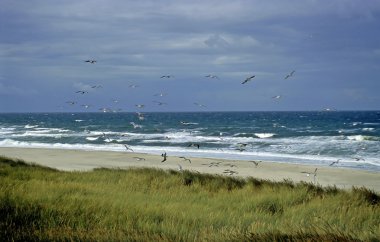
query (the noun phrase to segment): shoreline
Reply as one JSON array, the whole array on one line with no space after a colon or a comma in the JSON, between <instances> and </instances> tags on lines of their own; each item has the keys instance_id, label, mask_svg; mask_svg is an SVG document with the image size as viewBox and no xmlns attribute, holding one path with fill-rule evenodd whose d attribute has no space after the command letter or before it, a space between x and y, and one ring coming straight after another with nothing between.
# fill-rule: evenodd
<instances>
[{"instance_id":1,"label":"shoreline","mask_svg":"<svg viewBox=\"0 0 380 242\"><path fill-rule=\"evenodd\" d=\"M380 172L367 171L348 168L319 166L318 165L302 164L281 163L264 161L257 166L252 162L241 160L228 160L224 159L185 157L190 159L191 163L181 158L168 154L168 159L164 162L160 162L164 159L159 155L155 155L142 153L110 151L94 151L63 149L33 148L10 148L0 147L0 155L6 157L15 158L64 171L90 171L96 168L118 168L123 169L145 167L150 168L169 169L178 170L180 164L184 170L196 171L202 173L225 175L225 170L230 170L238 172L232 176L247 178L250 177L275 181L281 181L288 179L294 182L313 182L314 174L307 176L304 172L308 172L313 173L316 167L317 169L316 184L323 186L334 186L345 189L351 189L352 186L359 187L363 186L380 193ZM143 158L139 161L136 157ZM218 165L211 165L218 163Z\"/></svg>"}]
</instances>

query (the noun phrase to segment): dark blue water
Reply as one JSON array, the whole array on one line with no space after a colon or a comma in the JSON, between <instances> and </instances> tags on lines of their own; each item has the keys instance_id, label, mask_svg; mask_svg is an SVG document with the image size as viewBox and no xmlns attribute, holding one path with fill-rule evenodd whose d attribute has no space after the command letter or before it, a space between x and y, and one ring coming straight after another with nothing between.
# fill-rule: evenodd
<instances>
[{"instance_id":1,"label":"dark blue water","mask_svg":"<svg viewBox=\"0 0 380 242\"><path fill-rule=\"evenodd\" d=\"M94 150L126 151L124 144L130 145L135 152L140 152L158 154L165 151L173 155L181 155L245 160L256 159L284 162L317 164L328 165L332 162L341 159L336 166L357 168L380 171L380 112L376 111L366 112L217 112L185 113L145 113L141 115L130 113L45 113L0 114L0 147L35 147ZM199 149L189 145L194 143L199 144Z\"/></svg>"}]
</instances>

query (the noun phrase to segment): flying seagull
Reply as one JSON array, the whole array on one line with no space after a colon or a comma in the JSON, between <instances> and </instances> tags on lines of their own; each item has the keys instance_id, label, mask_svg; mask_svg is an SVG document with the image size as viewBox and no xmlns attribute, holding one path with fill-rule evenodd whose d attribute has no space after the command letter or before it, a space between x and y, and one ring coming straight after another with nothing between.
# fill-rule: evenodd
<instances>
[{"instance_id":1,"label":"flying seagull","mask_svg":"<svg viewBox=\"0 0 380 242\"><path fill-rule=\"evenodd\" d=\"M130 151L134 152L133 149L131 149L128 145L124 144L122 145L127 149L125 150L130 150Z\"/></svg>"},{"instance_id":2,"label":"flying seagull","mask_svg":"<svg viewBox=\"0 0 380 242\"><path fill-rule=\"evenodd\" d=\"M314 177L314 184L316 181L317 172L318 168L315 168L314 172L313 173L304 171L300 173L303 173L307 175L309 177L311 175L315 176Z\"/></svg>"},{"instance_id":3,"label":"flying seagull","mask_svg":"<svg viewBox=\"0 0 380 242\"><path fill-rule=\"evenodd\" d=\"M156 93L158 94L154 94L154 96L158 96L162 97L168 95L165 93Z\"/></svg>"},{"instance_id":4,"label":"flying seagull","mask_svg":"<svg viewBox=\"0 0 380 242\"><path fill-rule=\"evenodd\" d=\"M178 171L182 172L183 170L182 166L180 164L176 164L178 165Z\"/></svg>"},{"instance_id":5,"label":"flying seagull","mask_svg":"<svg viewBox=\"0 0 380 242\"><path fill-rule=\"evenodd\" d=\"M219 79L218 76L214 75L209 75L211 74L205 76L206 78Z\"/></svg>"},{"instance_id":6,"label":"flying seagull","mask_svg":"<svg viewBox=\"0 0 380 242\"><path fill-rule=\"evenodd\" d=\"M76 101L68 101L65 103L71 104L69 105L73 105L77 103Z\"/></svg>"},{"instance_id":7,"label":"flying seagull","mask_svg":"<svg viewBox=\"0 0 380 242\"><path fill-rule=\"evenodd\" d=\"M79 90L81 91L77 91L74 93L79 93L83 95L84 94L89 92L87 91Z\"/></svg>"},{"instance_id":8,"label":"flying seagull","mask_svg":"<svg viewBox=\"0 0 380 242\"><path fill-rule=\"evenodd\" d=\"M189 147L197 147L199 150L200 146L201 145L194 143L192 143L187 146Z\"/></svg>"},{"instance_id":9,"label":"flying seagull","mask_svg":"<svg viewBox=\"0 0 380 242\"><path fill-rule=\"evenodd\" d=\"M165 105L167 105L167 103L156 101L151 101L156 103L160 106Z\"/></svg>"},{"instance_id":10,"label":"flying seagull","mask_svg":"<svg viewBox=\"0 0 380 242\"><path fill-rule=\"evenodd\" d=\"M218 166L222 163L220 162L212 162L208 164L201 164L204 165L208 165L210 167L214 167L212 166L220 167Z\"/></svg>"},{"instance_id":11,"label":"flying seagull","mask_svg":"<svg viewBox=\"0 0 380 242\"><path fill-rule=\"evenodd\" d=\"M287 79L293 76L295 72L295 70L292 71L292 72L286 75L284 79Z\"/></svg>"},{"instance_id":12,"label":"flying seagull","mask_svg":"<svg viewBox=\"0 0 380 242\"><path fill-rule=\"evenodd\" d=\"M135 124L134 122L130 122L130 123L133 127L134 129L138 128L142 128L142 125Z\"/></svg>"},{"instance_id":13,"label":"flying seagull","mask_svg":"<svg viewBox=\"0 0 380 242\"><path fill-rule=\"evenodd\" d=\"M227 169L223 171L223 173L231 175L235 174L239 173L238 172L231 170Z\"/></svg>"},{"instance_id":14,"label":"flying seagull","mask_svg":"<svg viewBox=\"0 0 380 242\"><path fill-rule=\"evenodd\" d=\"M251 79L255 78L255 75L253 75L251 76L246 78L241 84L243 84L248 83L246 82L253 80Z\"/></svg>"},{"instance_id":15,"label":"flying seagull","mask_svg":"<svg viewBox=\"0 0 380 242\"><path fill-rule=\"evenodd\" d=\"M144 108L146 106L143 104L136 104L135 106L138 108Z\"/></svg>"},{"instance_id":16,"label":"flying seagull","mask_svg":"<svg viewBox=\"0 0 380 242\"><path fill-rule=\"evenodd\" d=\"M159 78L171 78L175 76L169 75L163 75Z\"/></svg>"},{"instance_id":17,"label":"flying seagull","mask_svg":"<svg viewBox=\"0 0 380 242\"><path fill-rule=\"evenodd\" d=\"M161 155L163 158L164 159L160 162L165 162L167 159L167 153L165 152L162 154Z\"/></svg>"},{"instance_id":18,"label":"flying seagull","mask_svg":"<svg viewBox=\"0 0 380 242\"><path fill-rule=\"evenodd\" d=\"M88 59L90 60L85 60L84 62L88 63L95 64L97 61L93 59Z\"/></svg>"},{"instance_id":19,"label":"flying seagull","mask_svg":"<svg viewBox=\"0 0 380 242\"><path fill-rule=\"evenodd\" d=\"M182 157L178 157L184 159L184 161L189 161L190 164L191 162L191 160L185 157L181 156Z\"/></svg>"},{"instance_id":20,"label":"flying seagull","mask_svg":"<svg viewBox=\"0 0 380 242\"><path fill-rule=\"evenodd\" d=\"M206 105L200 104L196 102L194 102L194 105L196 105L200 107L206 107Z\"/></svg>"},{"instance_id":21,"label":"flying seagull","mask_svg":"<svg viewBox=\"0 0 380 242\"><path fill-rule=\"evenodd\" d=\"M330 164L328 165L330 166L334 166L332 165L338 164L341 159L337 159L339 160L334 161Z\"/></svg>"},{"instance_id":22,"label":"flying seagull","mask_svg":"<svg viewBox=\"0 0 380 242\"><path fill-rule=\"evenodd\" d=\"M255 168L259 167L257 166L263 161L248 161L251 162L255 165Z\"/></svg>"},{"instance_id":23,"label":"flying seagull","mask_svg":"<svg viewBox=\"0 0 380 242\"><path fill-rule=\"evenodd\" d=\"M279 99L283 96L279 95L275 95L277 96L273 96L272 99Z\"/></svg>"},{"instance_id":24,"label":"flying seagull","mask_svg":"<svg viewBox=\"0 0 380 242\"><path fill-rule=\"evenodd\" d=\"M94 85L90 87L94 89L101 88L104 86L100 85Z\"/></svg>"},{"instance_id":25,"label":"flying seagull","mask_svg":"<svg viewBox=\"0 0 380 242\"><path fill-rule=\"evenodd\" d=\"M90 105L81 104L83 105L80 105L86 109L87 109L92 106Z\"/></svg>"},{"instance_id":26,"label":"flying seagull","mask_svg":"<svg viewBox=\"0 0 380 242\"><path fill-rule=\"evenodd\" d=\"M130 87L128 88L135 88L140 86L133 84L132 84L128 86Z\"/></svg>"},{"instance_id":27,"label":"flying seagull","mask_svg":"<svg viewBox=\"0 0 380 242\"><path fill-rule=\"evenodd\" d=\"M146 118L145 117L143 113L137 112L136 114L138 115L138 119L142 121Z\"/></svg>"}]
</instances>

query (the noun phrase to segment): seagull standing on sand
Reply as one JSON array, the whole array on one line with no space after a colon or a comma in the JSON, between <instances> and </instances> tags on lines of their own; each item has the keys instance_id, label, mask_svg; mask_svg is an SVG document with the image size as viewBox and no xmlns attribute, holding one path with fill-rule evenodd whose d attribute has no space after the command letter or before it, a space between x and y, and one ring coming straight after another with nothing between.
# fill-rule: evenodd
<instances>
[{"instance_id":1,"label":"seagull standing on sand","mask_svg":"<svg viewBox=\"0 0 380 242\"><path fill-rule=\"evenodd\" d=\"M255 78L255 75L253 75L251 76L246 78L241 84L243 84L248 83L246 82L253 80L251 79Z\"/></svg>"},{"instance_id":2,"label":"seagull standing on sand","mask_svg":"<svg viewBox=\"0 0 380 242\"><path fill-rule=\"evenodd\" d=\"M145 161L146 159L145 158L137 157L132 157L135 159L139 161Z\"/></svg>"},{"instance_id":3,"label":"seagull standing on sand","mask_svg":"<svg viewBox=\"0 0 380 242\"><path fill-rule=\"evenodd\" d=\"M160 162L165 162L167 159L167 153L165 152L162 154L161 155L163 158L164 159Z\"/></svg>"}]
</instances>

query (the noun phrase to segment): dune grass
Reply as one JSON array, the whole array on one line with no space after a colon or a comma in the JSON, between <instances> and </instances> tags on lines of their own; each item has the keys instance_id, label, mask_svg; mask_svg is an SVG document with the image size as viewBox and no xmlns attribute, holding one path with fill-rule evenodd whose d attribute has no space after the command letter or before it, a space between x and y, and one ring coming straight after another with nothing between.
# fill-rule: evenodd
<instances>
[{"instance_id":1,"label":"dune grass","mask_svg":"<svg viewBox=\"0 0 380 242\"><path fill-rule=\"evenodd\" d=\"M67 241L191 241L339 241L379 241L380 229L380 196L374 192L364 188L354 188L348 191L330 187L324 188L307 183L294 183L290 181L274 182L252 178L245 179L188 172L167 171L155 169L97 169L91 172L65 172L6 158L0 156L0 238L6 241Z\"/></svg>"}]
</instances>

